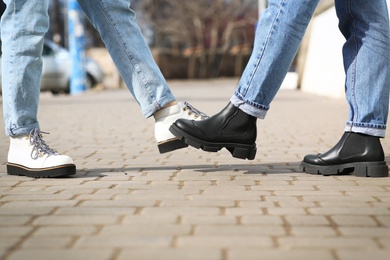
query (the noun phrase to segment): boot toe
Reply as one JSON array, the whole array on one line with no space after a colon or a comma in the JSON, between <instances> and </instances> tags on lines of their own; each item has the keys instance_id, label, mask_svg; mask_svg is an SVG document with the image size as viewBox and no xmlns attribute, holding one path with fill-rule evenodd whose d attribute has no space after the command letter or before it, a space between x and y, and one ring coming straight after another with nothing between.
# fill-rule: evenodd
<instances>
[{"instance_id":1,"label":"boot toe","mask_svg":"<svg viewBox=\"0 0 390 260\"><path fill-rule=\"evenodd\" d=\"M200 121L188 120L184 119L180 119L175 122L176 127L187 134L202 140L208 139L207 137L197 124L197 122L202 122Z\"/></svg>"},{"instance_id":2,"label":"boot toe","mask_svg":"<svg viewBox=\"0 0 390 260\"><path fill-rule=\"evenodd\" d=\"M308 163L306 164L318 165L322 166L326 165L323 160L321 160L318 154L309 154L304 157L303 162Z\"/></svg>"},{"instance_id":3,"label":"boot toe","mask_svg":"<svg viewBox=\"0 0 390 260\"><path fill-rule=\"evenodd\" d=\"M56 155L54 156L48 156L43 162L42 168L59 167L61 167L65 165L70 165L74 164L72 158L66 155Z\"/></svg>"},{"instance_id":4,"label":"boot toe","mask_svg":"<svg viewBox=\"0 0 390 260\"><path fill-rule=\"evenodd\" d=\"M182 130L186 130L191 129L192 126L193 128L193 122L192 120L184 119L178 119L174 124L179 128Z\"/></svg>"}]
</instances>

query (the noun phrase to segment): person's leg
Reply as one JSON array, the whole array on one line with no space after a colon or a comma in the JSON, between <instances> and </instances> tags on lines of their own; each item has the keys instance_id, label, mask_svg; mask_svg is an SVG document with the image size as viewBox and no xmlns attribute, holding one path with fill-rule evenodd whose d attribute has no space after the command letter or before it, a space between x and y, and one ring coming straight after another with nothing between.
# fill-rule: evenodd
<instances>
[{"instance_id":1,"label":"person's leg","mask_svg":"<svg viewBox=\"0 0 390 260\"><path fill-rule=\"evenodd\" d=\"M48 11L48 1L41 0L37 1L27 0L4 0L7 7L1 19L2 61L2 85L3 107L6 135L10 136L10 147L8 155L7 174L24 175L32 177L51 177L75 174L75 166L70 158L56 153L45 144L40 135L37 114L40 91L40 80L42 72L42 58L43 38L49 26Z\"/></svg>"},{"instance_id":2,"label":"person's leg","mask_svg":"<svg viewBox=\"0 0 390 260\"><path fill-rule=\"evenodd\" d=\"M318 3L318 0L299 0L295 1L277 0L270 0L269 5L262 16L256 34L253 52L240 80L239 84L228 106L216 115L203 121L195 122L180 120L173 124L170 129L173 134L196 148L200 148L206 151L217 151L225 147L232 153L233 157L245 159L254 159L256 151L256 118L264 118L274 97L279 89L298 49L299 45Z\"/></svg>"},{"instance_id":3,"label":"person's leg","mask_svg":"<svg viewBox=\"0 0 390 260\"><path fill-rule=\"evenodd\" d=\"M47 1L5 0L7 7L1 19L2 62L2 85L3 109L5 124L5 131L7 136L15 136L29 133L32 129L39 128L37 117L40 89L40 83L42 71L42 52L44 35L48 29L49 23L47 12Z\"/></svg>"},{"instance_id":4,"label":"person's leg","mask_svg":"<svg viewBox=\"0 0 390 260\"><path fill-rule=\"evenodd\" d=\"M348 121L345 130L360 133L381 137L385 137L387 117L388 117L389 105L390 77L390 42L389 19L386 0L377 0L373 2L369 2L362 0L338 0L336 3L336 8L339 19L339 27L346 40L343 50L344 65L346 76L346 97L350 108Z\"/></svg>"},{"instance_id":5,"label":"person's leg","mask_svg":"<svg viewBox=\"0 0 390 260\"><path fill-rule=\"evenodd\" d=\"M286 75L297 52L305 32L319 1L315 0L310 1L306 0L288 1L282 0L270 0L269 5L262 16L256 32L254 50L239 82L237 89L232 97L230 101L237 107L248 114L261 119L265 117L271 103L278 91Z\"/></svg>"},{"instance_id":6,"label":"person's leg","mask_svg":"<svg viewBox=\"0 0 390 260\"><path fill-rule=\"evenodd\" d=\"M306 155L301 165L306 172L319 174L328 175L353 172L355 176L372 177L383 177L388 176L388 167L384 159L384 153L379 138L385 136L385 132L389 106L390 74L390 40L389 21L386 0L379 0L370 2L363 0L335 0L336 9L339 20L339 28L347 40L343 48L343 54L346 77L346 97L349 104L349 116L345 131L340 141L326 153Z\"/></svg>"},{"instance_id":7,"label":"person's leg","mask_svg":"<svg viewBox=\"0 0 390 260\"><path fill-rule=\"evenodd\" d=\"M100 0L92 2L88 0L78 0L80 5L93 25L99 32L125 83L137 102L138 102L145 117L149 117L153 115L157 121L155 130L160 152L166 152L185 147L187 146L172 135L168 129L173 122L180 118L201 119L194 109L192 113L188 114L188 110L192 110L192 107L181 102L173 108L168 105L175 104L175 98L168 86L166 81L155 61L137 23L134 12L130 7L130 0ZM163 106L169 106L164 110L162 111Z\"/></svg>"},{"instance_id":8,"label":"person's leg","mask_svg":"<svg viewBox=\"0 0 390 260\"><path fill-rule=\"evenodd\" d=\"M175 97L170 90L160 70L155 62L148 46L137 23L135 15L132 9L130 9L130 0L100 0L92 2L88 0L78 0L80 5L93 25L99 32L124 81L132 94L141 107L142 112L146 117L150 117L153 113L170 102L175 101Z\"/></svg>"}]
</instances>

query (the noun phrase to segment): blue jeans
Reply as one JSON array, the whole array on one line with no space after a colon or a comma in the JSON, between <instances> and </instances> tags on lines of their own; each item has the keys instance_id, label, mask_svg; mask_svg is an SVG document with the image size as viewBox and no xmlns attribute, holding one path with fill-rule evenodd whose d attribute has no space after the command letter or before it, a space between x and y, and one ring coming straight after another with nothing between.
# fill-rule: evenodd
<instances>
[{"instance_id":1,"label":"blue jeans","mask_svg":"<svg viewBox=\"0 0 390 260\"><path fill-rule=\"evenodd\" d=\"M12 136L27 134L34 128L39 128L37 113L40 91L40 83L42 71L42 58L43 38L49 27L48 6L48 0L4 0L7 6L6 10L2 17L1 23L2 55L2 78L3 106L6 134ZM121 75L133 96L139 104L145 117L149 117L156 111L168 103L175 100L162 74L154 60L150 51L137 24L134 13L130 8L130 0L97 0L92 2L87 0L79 0L80 5L92 23L99 32Z\"/></svg>"},{"instance_id":2,"label":"blue jeans","mask_svg":"<svg viewBox=\"0 0 390 260\"><path fill-rule=\"evenodd\" d=\"M345 84L346 96L350 109L345 131L349 131L384 137L389 107L390 75L390 42L389 19L386 0L367 1L363 0L335 0L335 5L339 22L339 28L346 39L343 49L343 56L346 79ZM231 101L234 105L239 106L244 112L261 119L265 117L272 101L280 87L298 49L303 36L319 0L269 0L269 6L262 16L256 33L254 50Z\"/></svg>"}]
</instances>

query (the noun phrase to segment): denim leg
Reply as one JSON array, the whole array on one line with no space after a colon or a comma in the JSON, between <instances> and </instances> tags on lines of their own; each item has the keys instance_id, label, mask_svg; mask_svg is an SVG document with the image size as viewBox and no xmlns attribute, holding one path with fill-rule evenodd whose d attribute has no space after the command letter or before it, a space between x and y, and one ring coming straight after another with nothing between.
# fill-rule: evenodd
<instances>
[{"instance_id":1,"label":"denim leg","mask_svg":"<svg viewBox=\"0 0 390 260\"><path fill-rule=\"evenodd\" d=\"M384 137L389 107L390 75L390 42L389 19L386 0L377 0L373 1L359 0L335 0L337 13L339 20L339 28L346 39L346 43L343 47L344 66L346 75L346 97L349 104L349 116L346 128L347 131L359 132L375 136Z\"/></svg>"},{"instance_id":2,"label":"denim leg","mask_svg":"<svg viewBox=\"0 0 390 260\"><path fill-rule=\"evenodd\" d=\"M140 106L145 117L148 117L163 106L175 99L168 86L163 75L155 62L148 46L143 37L136 20L134 12L130 7L130 0L97 0L92 2L88 0L77 0L91 22L98 31L128 88Z\"/></svg>"},{"instance_id":3,"label":"denim leg","mask_svg":"<svg viewBox=\"0 0 390 260\"><path fill-rule=\"evenodd\" d=\"M319 0L269 0L269 5L262 16L257 29L255 37L254 50L239 82L237 89L230 101L246 113L259 118L264 118L271 102L279 89L287 73L296 53Z\"/></svg>"},{"instance_id":4,"label":"denim leg","mask_svg":"<svg viewBox=\"0 0 390 260\"><path fill-rule=\"evenodd\" d=\"M2 83L3 109L6 135L13 136L27 134L34 128L40 128L37 119L37 114L40 91L40 83L42 71L42 52L44 35L47 31L49 26L48 5L48 0L4 0L7 6L6 10L1 19L2 59Z\"/></svg>"}]
</instances>

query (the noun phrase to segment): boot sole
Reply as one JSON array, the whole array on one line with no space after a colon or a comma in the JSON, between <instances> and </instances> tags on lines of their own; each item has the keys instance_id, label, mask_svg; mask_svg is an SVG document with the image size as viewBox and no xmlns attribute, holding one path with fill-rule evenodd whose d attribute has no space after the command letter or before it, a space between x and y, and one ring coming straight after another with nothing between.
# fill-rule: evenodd
<instances>
[{"instance_id":1,"label":"boot sole","mask_svg":"<svg viewBox=\"0 0 390 260\"><path fill-rule=\"evenodd\" d=\"M12 175L25 176L35 178L48 178L61 177L68 176L76 174L76 166L73 164L62 165L60 166L47 168L43 168L35 169L26 167L21 165L9 163L7 163L7 174Z\"/></svg>"},{"instance_id":2,"label":"boot sole","mask_svg":"<svg viewBox=\"0 0 390 260\"><path fill-rule=\"evenodd\" d=\"M176 139L172 139L162 142L158 143L158 145L159 153L161 154L184 148L188 147L188 145L182 141L178 139L174 138Z\"/></svg>"},{"instance_id":3,"label":"boot sole","mask_svg":"<svg viewBox=\"0 0 390 260\"><path fill-rule=\"evenodd\" d=\"M231 153L234 158L253 160L255 157L257 149L255 144L251 145L232 143L212 143L203 141L196 138L190 135L183 131L173 124L169 129L171 133L175 135L178 139L187 144L195 148L200 149L207 152L217 152L224 148L225 148Z\"/></svg>"},{"instance_id":4,"label":"boot sole","mask_svg":"<svg viewBox=\"0 0 390 260\"><path fill-rule=\"evenodd\" d=\"M321 174L324 176L353 173L352 174L358 177L388 177L389 175L388 170L389 172L388 166L384 160L379 162L363 162L343 164L338 165L326 166L321 166L310 164L303 162L301 164L301 169L306 172L312 174Z\"/></svg>"}]
</instances>

